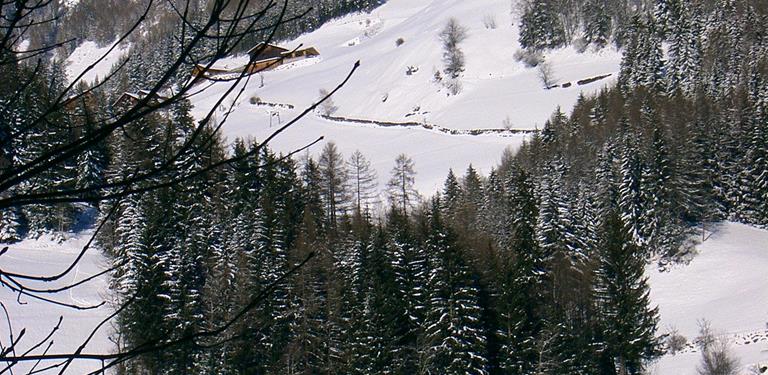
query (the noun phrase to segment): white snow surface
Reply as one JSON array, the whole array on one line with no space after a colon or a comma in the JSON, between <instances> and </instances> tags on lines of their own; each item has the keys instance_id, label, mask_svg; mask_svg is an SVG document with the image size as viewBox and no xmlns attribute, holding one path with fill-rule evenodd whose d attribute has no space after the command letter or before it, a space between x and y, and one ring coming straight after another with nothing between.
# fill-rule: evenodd
<instances>
[{"instance_id":1,"label":"white snow surface","mask_svg":"<svg viewBox=\"0 0 768 375\"><path fill-rule=\"evenodd\" d=\"M92 64L97 61L106 54L106 57L83 75L81 80L87 83L94 83L97 79L102 79L108 75L113 67L129 50L130 45L126 44L117 46L110 53L110 50L114 44L114 42L100 48L94 41L86 41L81 44L70 54L66 60L66 71L67 79L71 82L74 80Z\"/></svg>"},{"instance_id":2,"label":"white snow surface","mask_svg":"<svg viewBox=\"0 0 768 375\"><path fill-rule=\"evenodd\" d=\"M21 354L47 336L56 325L60 315L63 319L59 331L32 354L42 354L49 341L54 342L47 354L71 353L80 346L95 327L114 310L107 304L92 310L78 311L33 299L27 296L19 296L3 285L0 289L0 301L8 308L14 336L17 340L21 330L26 328L26 332L19 342L16 353ZM36 240L27 240L9 246L8 252L0 256L0 267L5 271L37 276L52 276L64 271L76 258L92 233L85 231L60 243L48 235ZM106 260L98 249L90 248L73 270L60 280L51 283L35 282L24 282L28 287L48 289L72 284L107 269ZM103 276L70 290L45 296L64 303L86 306L99 304L108 297L108 276ZM108 322L98 331L82 353L106 354L114 350L108 336L112 331L112 326ZM92 361L75 361L67 370L66 374L85 374L99 369L100 363ZM9 341L9 327L4 313L0 310L0 342L7 348ZM13 367L13 373L27 373L33 364L21 363ZM49 362L36 366L39 370L56 362ZM61 368L43 372L43 374L57 374ZM0 370L7 366L0 362Z\"/></svg>"},{"instance_id":3,"label":"white snow surface","mask_svg":"<svg viewBox=\"0 0 768 375\"><path fill-rule=\"evenodd\" d=\"M758 363L763 366L768 365L768 276L768 231L737 223L725 222L717 226L711 234L707 232L707 239L696 246L698 253L689 264L673 266L669 271L660 272L656 264L647 268L651 290L651 302L659 306L661 320L658 333L665 333L674 327L692 343L698 335L698 320L705 319L709 321L714 331L729 342L732 351L740 360L742 367L740 374L751 374L751 367ZM662 357L652 369L652 374L667 375L697 375L696 368L702 356L698 349L691 345L680 353Z\"/></svg>"},{"instance_id":4,"label":"white snow surface","mask_svg":"<svg viewBox=\"0 0 768 375\"><path fill-rule=\"evenodd\" d=\"M348 83L332 98L338 109L334 116L390 122L420 122L451 129L503 128L503 121L508 118L514 129L539 129L558 106L568 113L581 92L593 93L615 82L620 62L620 52L610 48L597 52L578 53L571 47L549 52L546 57L551 64L559 83L572 82L571 87L545 90L539 80L537 70L515 60L514 55L519 48L517 27L509 0L392 0L368 14L358 13L332 21L315 31L279 44L289 49L312 46L319 50L321 57L294 63L263 73L264 87L260 87L261 78L254 76L246 86L222 132L230 142L236 137L251 137L260 142L275 128L278 112L282 122L288 121L319 98L319 89L331 90L343 80L358 59L362 65ZM278 151L287 152L309 143L320 136L335 143L346 158L358 148L374 164L383 188L398 154L405 153L415 161L417 189L427 196L440 189L450 167L461 175L470 163L485 174L498 163L505 148L517 149L524 136L458 136L417 128L386 128L328 121L312 113L270 144ZM457 95L448 97L446 88L433 82L434 71L443 69L442 56L443 50L438 35L451 16L467 29L468 38L460 45L466 59L466 71L460 79L464 89ZM195 116L201 119L230 84L216 83L192 98ZM264 102L294 105L293 109L251 105L248 100L256 96ZM604 74L613 74L606 79L585 85L577 85L576 81ZM499 26L495 29L485 29L482 19L491 14ZM227 98L216 117L221 120L226 106L232 105L232 98ZM322 142L309 149L316 156L324 146ZM410 66L418 68L418 72L408 77L405 70ZM397 48L395 41L403 37L404 43ZM225 62L243 61L235 57Z\"/></svg>"}]
</instances>

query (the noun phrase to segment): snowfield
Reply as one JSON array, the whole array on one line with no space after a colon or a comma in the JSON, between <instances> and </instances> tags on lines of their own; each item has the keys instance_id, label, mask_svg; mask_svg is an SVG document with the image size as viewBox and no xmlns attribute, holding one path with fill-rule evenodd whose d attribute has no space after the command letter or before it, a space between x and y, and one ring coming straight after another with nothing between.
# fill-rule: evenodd
<instances>
[{"instance_id":1,"label":"snowfield","mask_svg":"<svg viewBox=\"0 0 768 375\"><path fill-rule=\"evenodd\" d=\"M110 49L115 44L110 44L106 46L100 47L94 42L90 41L85 41L74 50L66 60L66 73L67 79L71 82L74 80L92 64L106 54L106 57L82 76L80 80L90 84L94 83L97 79L101 80L109 74L114 64L118 63L122 57L126 55L130 49L130 44L116 46L110 53Z\"/></svg>"},{"instance_id":2,"label":"snowfield","mask_svg":"<svg viewBox=\"0 0 768 375\"><path fill-rule=\"evenodd\" d=\"M21 330L26 328L26 333L17 346L16 354L21 354L47 336L56 325L59 317L63 317L60 330L32 354L42 354L49 342L53 343L47 354L62 353L71 353L80 346L95 327L113 311L108 303L94 310L79 311L36 300L26 296L19 296L6 287L0 287L0 300L9 311L10 321L14 336L17 340ZM85 231L61 243L47 235L37 240L27 240L9 246L9 250L0 257L0 268L6 271L38 276L50 276L60 273L72 263L93 232ZM109 299L108 277L103 276L67 291L47 296L60 302L84 306L97 304ZM106 269L106 258L96 249L89 249L76 268L59 281L51 283L29 282L26 286L36 288L46 288L66 286L89 277ZM83 353L108 353L113 351L113 343L108 339L113 327L107 323L96 334L89 344L84 349ZM84 374L99 369L100 363L93 361L79 361L73 363L66 372L70 374ZM3 312L3 317L0 326L0 342L7 348L9 341L9 326ZM13 373L27 373L33 364L14 365ZM53 364L54 362L38 364L37 370ZM57 374L61 368L43 372L43 374ZM5 368L6 363L0 363L0 371Z\"/></svg>"},{"instance_id":3,"label":"snowfield","mask_svg":"<svg viewBox=\"0 0 768 375\"><path fill-rule=\"evenodd\" d=\"M658 333L665 333L675 327L691 344L698 335L698 320L703 319L710 321L713 329L729 342L733 353L739 358L742 365L742 374L749 374L754 365L768 366L768 279L765 274L768 269L768 231L736 223L726 222L717 226L707 239L696 247L698 253L688 265L678 265L665 272L660 272L657 265L649 266L646 271L650 282L652 303L658 304L661 317ZM667 355L660 359L653 369L653 374L666 375L694 375L702 353L690 344L685 350L675 355Z\"/></svg>"},{"instance_id":4,"label":"snowfield","mask_svg":"<svg viewBox=\"0 0 768 375\"><path fill-rule=\"evenodd\" d=\"M222 131L229 141L237 137L251 137L256 140L264 139L278 123L288 121L317 100L321 89L331 90L342 81L359 59L361 66L346 86L333 97L337 117L392 122L417 122L450 129L502 129L505 121L514 129L529 130L540 128L558 106L568 113L581 93L593 93L616 81L621 55L611 47L600 52L588 51L581 54L570 48L552 51L546 56L559 83L571 83L571 87L544 90L536 68L528 68L513 57L519 48L517 27L509 0L462 1L458 0L391 0L369 14L353 14L330 22L313 32L279 44L289 49L312 46L319 50L320 57L292 63L263 73L263 88L260 76L252 76L239 99L230 98L218 109L217 118L221 121L228 106L233 105L233 111ZM384 187L396 157L401 153L411 156L416 164L416 188L427 196L440 189L450 167L461 175L470 163L485 174L497 163L506 148L517 149L525 136L458 136L415 128L378 128L329 121L311 113L271 144L276 151L288 152L311 142L320 136L335 143L346 157L359 148L378 170L380 187ZM450 17L455 17L467 30L468 38L460 46L466 56L466 70L460 81L464 89L454 97L440 84L433 82L434 72L443 69L441 44L438 35ZM193 97L194 116L203 117L229 85L225 83L204 83L205 91ZM294 105L293 109L258 106L249 103L252 97L264 102ZM577 85L578 80L610 74L606 79L584 85ZM487 17L495 18L496 29L485 28L483 20ZM314 155L318 155L324 143L319 143L309 150ZM229 65L244 58L233 57L222 63ZM405 74L409 67L419 70L410 76ZM395 45L398 38L405 40L401 46Z\"/></svg>"}]
</instances>

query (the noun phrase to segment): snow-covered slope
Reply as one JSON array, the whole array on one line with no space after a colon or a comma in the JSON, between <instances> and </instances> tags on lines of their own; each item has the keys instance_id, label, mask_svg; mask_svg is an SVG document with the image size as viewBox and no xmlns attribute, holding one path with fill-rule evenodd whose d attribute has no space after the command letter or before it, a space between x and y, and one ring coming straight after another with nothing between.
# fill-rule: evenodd
<instances>
[{"instance_id":1,"label":"snow-covered slope","mask_svg":"<svg viewBox=\"0 0 768 375\"><path fill-rule=\"evenodd\" d=\"M18 339L21 329L27 329L16 349L16 354L21 354L47 336L57 324L59 317L63 317L60 329L32 354L42 354L50 341L54 343L47 353L70 353L83 343L92 330L114 310L106 304L94 310L79 311L30 298L26 296L18 296L6 287L0 287L0 299L9 311L10 323L14 332L14 338ZM35 240L26 240L10 246L8 251L0 257L0 265L3 269L11 272L42 276L51 276L61 272L74 261L79 252L86 243L92 232L85 231L61 243L48 236ZM64 303L84 306L98 304L108 298L107 277L100 277L70 290L53 295L47 295L53 299ZM63 279L53 283L26 282L28 287L45 289L69 285L93 275L105 269L105 259L97 249L90 249L75 269ZM84 351L88 353L108 353L113 351L114 346L107 337L112 330L111 324L105 324L96 334ZM83 374L99 369L99 363L92 361L82 361L71 364L68 374ZM4 314L0 326L0 341L4 346L8 346L9 338L8 326ZM15 365L13 373L27 373L33 363ZM40 363L36 368L41 369L54 363ZM57 374L61 368L48 371L42 374ZM5 368L6 364L2 363L0 368Z\"/></svg>"},{"instance_id":2,"label":"snow-covered slope","mask_svg":"<svg viewBox=\"0 0 768 375\"><path fill-rule=\"evenodd\" d=\"M284 47L313 46L320 51L321 56L263 73L264 87L260 87L260 77L252 77L223 132L228 138L248 136L263 140L270 131L270 116L277 123L276 112L284 122L316 100L320 89L332 89L343 79L356 61L361 60L361 66L351 80L333 99L338 109L335 116L393 122L419 122L452 129L502 128L506 118L515 129L534 129L541 126L558 105L568 112L581 92L594 92L615 81L621 54L611 49L580 54L571 48L552 51L546 55L560 83L572 82L571 87L544 90L536 71L515 60L514 55L518 48L518 32L509 0L391 0L369 14L355 14L331 22L293 41L283 43ZM457 136L420 129L361 127L355 124L333 122L311 115L272 144L277 150L288 151L324 135L327 141L335 141L345 156L359 148L373 162L383 183L398 153L405 153L413 157L417 170L417 188L428 194L439 188L449 168L464 170L470 163L487 173L498 161L504 148L519 146L523 136ZM466 56L466 70L461 80L464 90L457 96L448 96L446 89L433 82L433 71L442 70L442 49L438 34L452 16L467 29L468 38L460 46ZM195 113L198 117L210 109L227 84L214 84L201 94L194 97ZM293 110L253 105L248 101L253 96L265 102L295 105ZM577 85L578 80L612 73L607 79L584 85ZM485 28L483 18L495 18L497 29ZM416 74L406 75L407 67L419 68ZM322 143L310 151L316 154L322 148ZM395 46L398 38L405 40L401 46Z\"/></svg>"},{"instance_id":3,"label":"snow-covered slope","mask_svg":"<svg viewBox=\"0 0 768 375\"><path fill-rule=\"evenodd\" d=\"M647 268L651 289L651 298L659 307L661 318L659 333L667 332L674 327L691 342L698 336L698 320L703 319L710 321L713 329L729 341L734 354L739 358L743 367L741 374L750 374L750 367L758 363L768 366L768 231L740 224L727 222L719 225L707 239L696 247L698 253L688 265L679 265L666 272L660 272L656 265ZM663 357L656 365L653 373L661 375L694 375L702 353L691 345L680 353Z\"/></svg>"},{"instance_id":4,"label":"snow-covered slope","mask_svg":"<svg viewBox=\"0 0 768 375\"><path fill-rule=\"evenodd\" d=\"M130 45L120 45L116 47L111 51L113 44L100 47L94 42L90 41L86 41L81 44L70 54L66 60L66 72L67 78L70 82L74 80L92 64L105 55L107 56L79 79L90 84L94 82L98 79L103 79L108 75L112 68L130 49Z\"/></svg>"}]
</instances>

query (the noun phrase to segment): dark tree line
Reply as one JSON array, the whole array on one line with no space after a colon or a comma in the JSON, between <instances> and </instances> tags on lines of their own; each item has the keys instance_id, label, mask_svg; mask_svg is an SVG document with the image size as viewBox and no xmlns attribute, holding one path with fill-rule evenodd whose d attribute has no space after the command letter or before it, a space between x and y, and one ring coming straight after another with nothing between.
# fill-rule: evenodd
<instances>
[{"instance_id":1,"label":"dark tree line","mask_svg":"<svg viewBox=\"0 0 768 375\"><path fill-rule=\"evenodd\" d=\"M631 42L638 27L646 27L649 19L653 20L653 36L672 43L693 42L692 38L702 37L701 32L708 28L717 28L727 24L726 28L743 28L745 32L762 33L761 27L768 15L768 8L764 2L756 0L727 0L723 1L709 0L588 0L584 1L562 0L524 0L514 11L518 14L520 31L519 42L524 49L538 50L561 47L574 43L581 48L591 45L598 49L605 47L612 43L618 47L622 47ZM681 61L695 66L697 56L685 55ZM753 21L748 24L738 24L746 19ZM687 48L696 48L690 44ZM738 21L736 24L728 21Z\"/></svg>"}]
</instances>

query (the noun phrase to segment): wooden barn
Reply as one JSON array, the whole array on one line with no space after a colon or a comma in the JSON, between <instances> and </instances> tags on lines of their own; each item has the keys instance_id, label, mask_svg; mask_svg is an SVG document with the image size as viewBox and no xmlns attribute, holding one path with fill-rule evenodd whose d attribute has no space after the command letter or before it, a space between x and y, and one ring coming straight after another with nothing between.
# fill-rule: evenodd
<instances>
[{"instance_id":1,"label":"wooden barn","mask_svg":"<svg viewBox=\"0 0 768 375\"><path fill-rule=\"evenodd\" d=\"M284 53L290 52L289 50L282 47L270 44L259 43L248 51L247 53L250 57L252 61L258 62L259 61L272 59L281 57Z\"/></svg>"},{"instance_id":2,"label":"wooden barn","mask_svg":"<svg viewBox=\"0 0 768 375\"><path fill-rule=\"evenodd\" d=\"M233 68L222 66L213 66L208 68L203 64L196 64L192 71L192 76L206 78L217 75L237 73L241 73L245 70L249 74L270 70L284 64L303 59L320 55L319 51L313 47L306 48L295 50L291 50L278 46L270 44L259 43L247 52L251 62L244 66Z\"/></svg>"},{"instance_id":3,"label":"wooden barn","mask_svg":"<svg viewBox=\"0 0 768 375\"><path fill-rule=\"evenodd\" d=\"M75 94L68 97L61 102L62 107L68 114L77 114L85 112L94 112L94 110L98 105L98 101L95 94L91 89L81 94Z\"/></svg>"},{"instance_id":4,"label":"wooden barn","mask_svg":"<svg viewBox=\"0 0 768 375\"><path fill-rule=\"evenodd\" d=\"M233 73L234 71L230 69L213 67L208 67L204 64L195 64L192 70L192 76L195 77L201 76L206 79L208 76L222 74Z\"/></svg>"},{"instance_id":5,"label":"wooden barn","mask_svg":"<svg viewBox=\"0 0 768 375\"><path fill-rule=\"evenodd\" d=\"M320 55L319 51L313 47L294 50L284 50L279 56L260 59L251 63L245 68L248 73L255 73L272 69L284 64L303 59L318 56ZM264 56L260 54L259 56Z\"/></svg>"},{"instance_id":6,"label":"wooden barn","mask_svg":"<svg viewBox=\"0 0 768 375\"><path fill-rule=\"evenodd\" d=\"M139 93L132 93L126 92L121 95L112 105L116 110L121 111L126 110L134 106L147 97L151 93L146 90L139 90ZM161 102L165 100L169 99L169 96L160 93L156 93L150 98L149 103L151 105L156 105Z\"/></svg>"}]
</instances>

